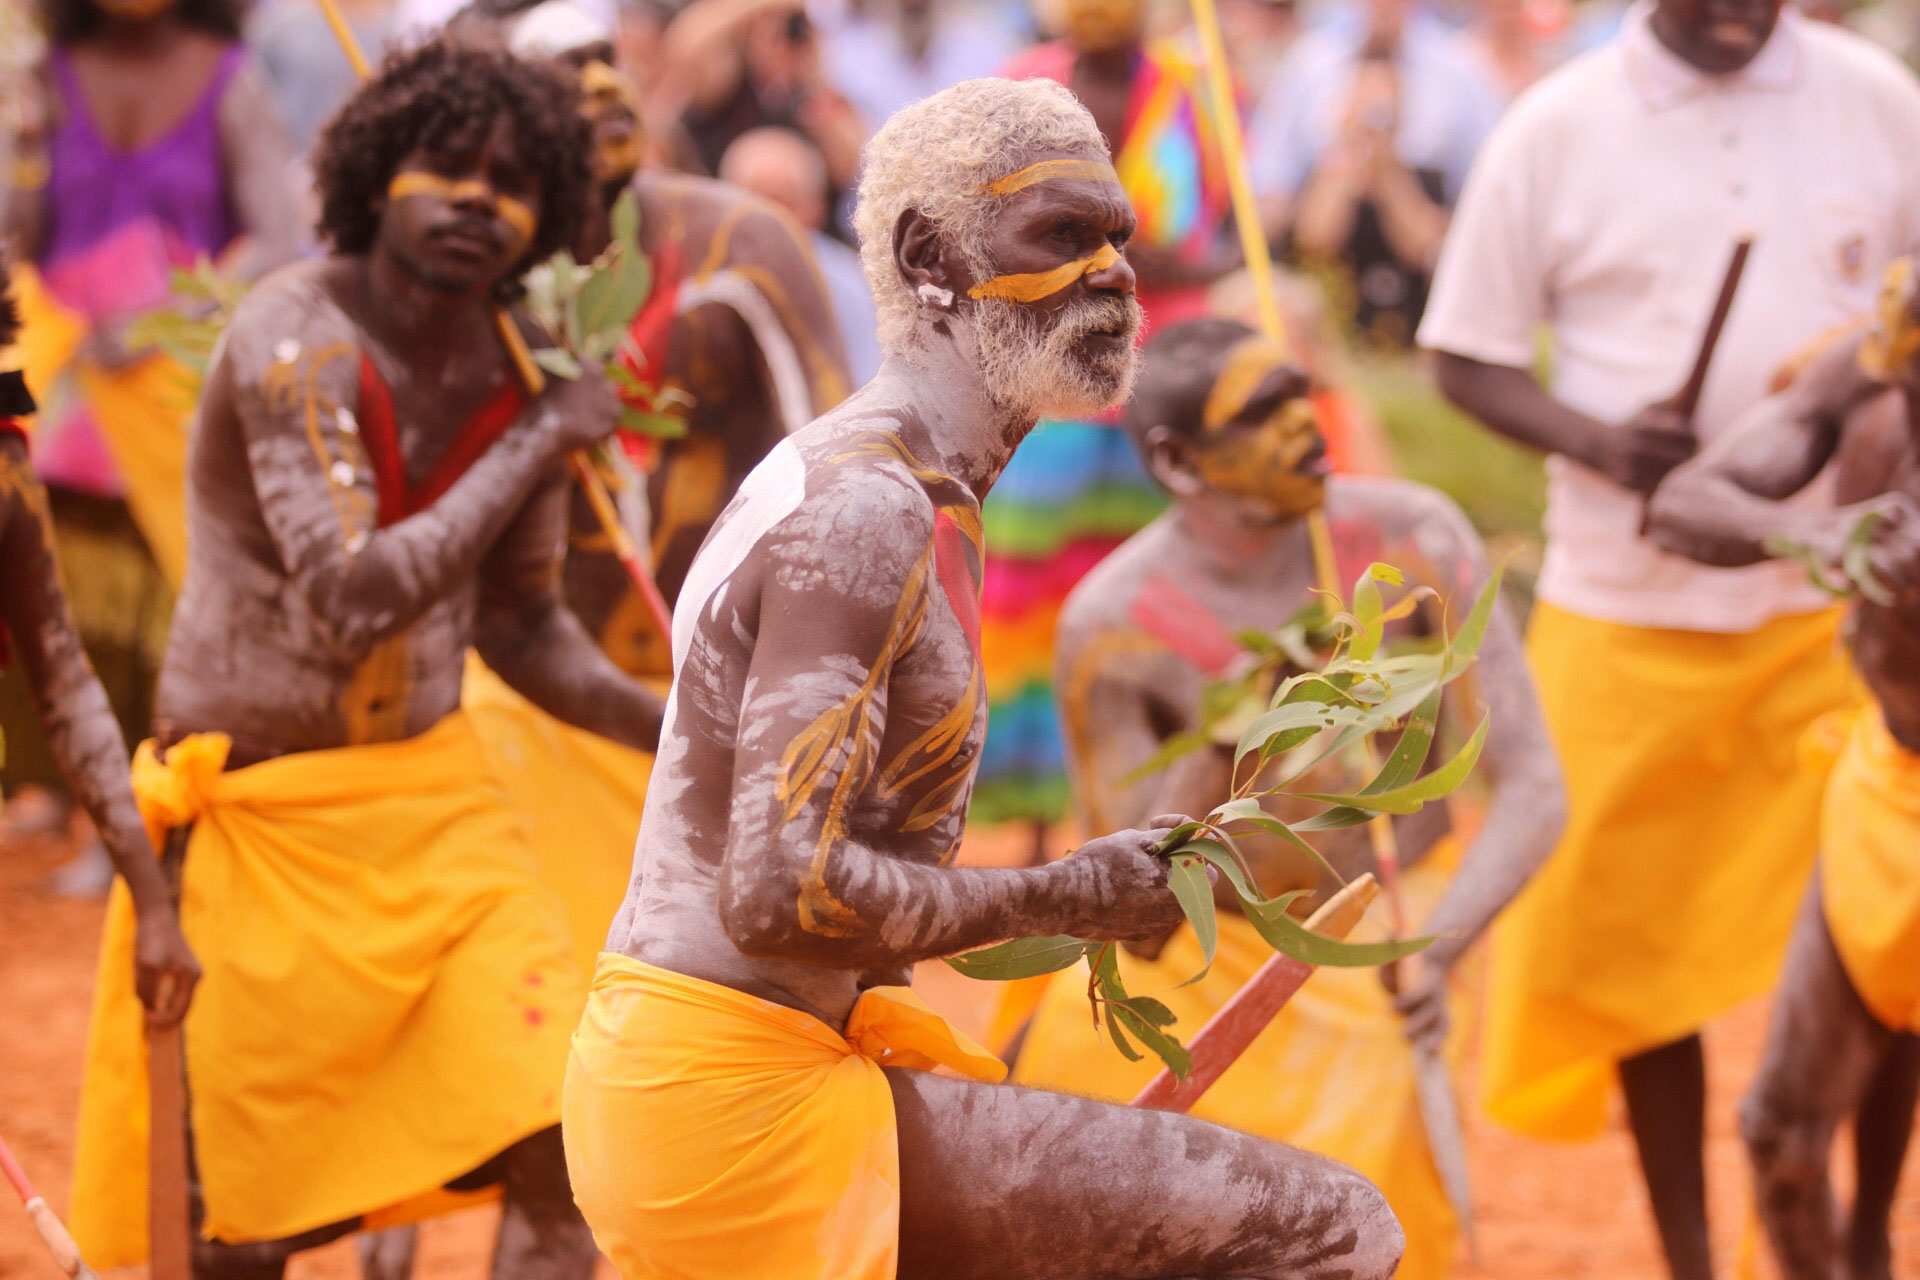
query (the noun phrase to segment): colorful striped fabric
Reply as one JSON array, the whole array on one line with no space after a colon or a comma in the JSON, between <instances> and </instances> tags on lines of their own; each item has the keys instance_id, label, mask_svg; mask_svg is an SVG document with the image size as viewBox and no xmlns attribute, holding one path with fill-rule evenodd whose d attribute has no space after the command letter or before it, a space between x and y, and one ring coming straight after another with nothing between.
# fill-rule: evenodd
<instances>
[{"instance_id":1,"label":"colorful striped fabric","mask_svg":"<svg viewBox=\"0 0 1920 1280\"><path fill-rule=\"evenodd\" d=\"M983 506L987 547L982 636L990 718L971 814L973 821L1058 820L1070 807L1064 745L1051 682L1056 618L1068 593L1099 560L1157 514L1166 501L1143 468L1128 437L1111 418L1103 421L1042 421L1022 444ZM1117 148L1116 170L1136 211L1140 241L1198 256L1219 233L1227 207L1224 174L1193 64L1176 45L1157 41L1141 49L1123 138ZM1004 71L1009 78L1071 79L1075 52L1058 41L1029 50ZM1165 326L1205 312L1204 289L1140 291L1150 325Z\"/></svg>"}]
</instances>

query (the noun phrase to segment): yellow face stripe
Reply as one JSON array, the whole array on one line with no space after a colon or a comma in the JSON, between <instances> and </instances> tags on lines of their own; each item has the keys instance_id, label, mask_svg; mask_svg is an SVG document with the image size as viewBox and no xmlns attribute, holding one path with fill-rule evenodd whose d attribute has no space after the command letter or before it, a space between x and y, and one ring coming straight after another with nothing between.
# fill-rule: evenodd
<instances>
[{"instance_id":1,"label":"yellow face stripe","mask_svg":"<svg viewBox=\"0 0 1920 1280\"><path fill-rule=\"evenodd\" d=\"M396 200L417 195L432 195L451 202L474 198L490 202L499 217L517 232L522 242L531 241L538 221L529 206L516 198L495 192L488 184L476 179L452 180L437 174L414 170L405 170L395 174L389 185L388 198Z\"/></svg>"},{"instance_id":2,"label":"yellow face stripe","mask_svg":"<svg viewBox=\"0 0 1920 1280\"><path fill-rule=\"evenodd\" d=\"M1254 335L1244 339L1230 348L1204 405L1202 423L1205 430L1213 431L1231 421L1243 410L1258 387L1276 369L1288 363L1288 352L1282 344L1264 336Z\"/></svg>"},{"instance_id":3,"label":"yellow face stripe","mask_svg":"<svg viewBox=\"0 0 1920 1280\"><path fill-rule=\"evenodd\" d=\"M975 300L988 298L1021 303L1037 302L1068 287L1086 275L1113 266L1121 257L1111 244L1105 244L1093 254L1064 264L1049 271L998 276L972 286L967 295Z\"/></svg>"},{"instance_id":4,"label":"yellow face stripe","mask_svg":"<svg viewBox=\"0 0 1920 1280\"><path fill-rule=\"evenodd\" d=\"M981 194L994 198L1007 198L1031 186L1054 180L1085 179L1118 183L1117 174L1109 163L1102 161L1063 159L1053 159L1035 163L981 187Z\"/></svg>"}]
</instances>

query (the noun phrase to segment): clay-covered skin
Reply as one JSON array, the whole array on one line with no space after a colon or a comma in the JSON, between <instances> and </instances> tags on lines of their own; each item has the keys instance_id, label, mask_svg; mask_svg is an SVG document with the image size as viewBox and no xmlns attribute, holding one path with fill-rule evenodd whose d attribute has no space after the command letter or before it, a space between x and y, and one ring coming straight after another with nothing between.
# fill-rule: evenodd
<instances>
[{"instance_id":1,"label":"clay-covered skin","mask_svg":"<svg viewBox=\"0 0 1920 1280\"><path fill-rule=\"evenodd\" d=\"M661 443L659 464L648 481L652 556L658 584L669 603L675 600L696 551L741 480L789 430L767 360L746 321L729 305L709 301L672 320L663 382L691 399L685 437ZM641 211L641 243L659 269L672 261L684 275L698 279L722 271L740 275L767 300L782 340L790 344L806 379L810 417L836 405L850 390L844 348L817 270L795 230L771 205L711 179L644 172L631 182ZM613 556L585 496L574 495L564 589L568 603L619 666L633 674L666 675L668 664L666 641L655 632L624 569ZM582 253L598 253L606 233L603 226L588 230Z\"/></svg>"},{"instance_id":2,"label":"clay-covered skin","mask_svg":"<svg viewBox=\"0 0 1920 1280\"><path fill-rule=\"evenodd\" d=\"M1277 629L1313 601L1317 581L1305 519L1242 521L1237 504L1209 491L1191 468L1159 459L1154 469L1178 468L1176 505L1103 562L1069 598L1061 619L1055 662L1079 802L1091 821L1122 824L1164 810L1203 812L1226 799L1231 783L1231 747L1204 749L1160 773L1128 781L1165 739L1195 726L1209 674L1139 622L1143 613L1202 620L1217 637ZM1548 856L1565 823L1564 787L1514 625L1501 605L1490 622L1478 665L1449 695L1451 738L1457 745L1485 711L1492 722L1480 769L1492 786L1485 821L1432 917L1409 924L1438 941L1415 962L1419 975L1399 997L1412 1035L1438 1043L1446 1032L1446 974ZM1389 606L1410 590L1427 587L1446 600L1448 625L1457 627L1489 575L1483 544L1457 507L1434 490L1394 478L1336 477L1328 482L1326 508L1345 589L1368 562L1383 561L1405 572L1405 586L1382 586ZM1264 889L1333 888L1303 855L1278 839L1244 841ZM1415 865L1450 827L1445 805L1394 821L1402 865ZM1369 833L1358 828L1311 837L1344 879L1375 866ZM1388 644L1438 633L1441 609L1431 600L1388 628ZM1315 780L1331 791L1362 784L1364 777L1329 776ZM1308 804L1282 817L1303 818L1319 807Z\"/></svg>"},{"instance_id":3,"label":"clay-covered skin","mask_svg":"<svg viewBox=\"0 0 1920 1280\"><path fill-rule=\"evenodd\" d=\"M561 459L610 430L614 403L603 379L556 380L440 498L418 513L378 528L375 475L357 415L363 355L390 388L407 480L418 485L474 413L509 389L514 374L493 330L487 292L524 244L512 224L462 200L417 195L391 202L372 255L298 264L263 281L244 301L209 373L189 461L189 567L157 695L157 719L164 742L201 729L229 733L235 767L285 753L407 737L425 731L459 704L462 654L471 645L509 682L555 716L632 745L650 747L658 730L659 701L609 663L560 600L559 584L568 488ZM503 124L466 174L534 196ZM453 230L481 218L478 245ZM445 158L417 157L417 164L449 167Z\"/></svg>"},{"instance_id":4,"label":"clay-covered skin","mask_svg":"<svg viewBox=\"0 0 1920 1280\"><path fill-rule=\"evenodd\" d=\"M1787 390L1757 405L1743 424L1667 479L1651 506L1651 534L1663 547L1713 565L1743 565L1768 557L1770 538L1790 538L1837 566L1848 534L1865 512L1879 513L1868 560L1893 601L1884 605L1855 597L1845 631L1855 666L1874 697L1890 733L1909 751L1920 751L1920 408L1913 399L1920 377L1911 362L1883 376L1863 370L1861 355L1874 336L1863 330L1831 346ZM1889 1213L1913 1118L1920 1043L1877 1022L1842 968L1822 911L1817 874L1790 947L1761 1071L1741 1111L1742 1128L1756 1177L1761 1215L1783 1273L1797 1280L1891 1280ZM1848 1119L1861 1136L1856 1196L1845 1224L1840 1223L1828 1169L1833 1134ZM1831 464L1836 474L1837 511L1781 505Z\"/></svg>"},{"instance_id":5,"label":"clay-covered skin","mask_svg":"<svg viewBox=\"0 0 1920 1280\"><path fill-rule=\"evenodd\" d=\"M978 647L979 503L1032 420L997 403L979 373L972 320L971 275L920 214L908 210L895 230L895 261L909 289L927 282L961 300L925 309L913 340L890 355L873 383L775 449L729 505L690 574L677 619L682 656L636 856L636 877L608 940L613 950L809 1013L840 1029L862 989L906 980L911 962L1017 936L1063 932L1122 939L1157 935L1181 918L1153 846L1174 816L1093 841L1064 861L1028 871L953 867L985 725ZM1201 1122L1038 1092L890 1070L900 1124L902 1276L1002 1276L1013 1257L1033 1277L1186 1276L1386 1277L1399 1259L1401 1232L1377 1192L1349 1169ZM1123 247L1133 219L1115 183L1048 183L1009 199L988 246L999 274L1050 271L1096 247L1048 230L1064 215L1099 243ZM1065 307L1131 294L1134 277L1124 258L1089 273L1033 309L1055 323ZM1099 333L1084 340L1078 360L1127 349Z\"/></svg>"},{"instance_id":6,"label":"clay-covered skin","mask_svg":"<svg viewBox=\"0 0 1920 1280\"><path fill-rule=\"evenodd\" d=\"M185 1012L200 970L182 934L128 783L129 759L118 723L81 644L59 580L45 492L30 465L25 442L11 432L0 432L0 562L8 567L0 579L0 614L16 661L20 662L32 688L52 751L77 801L94 821L117 869L130 888L138 922L135 958L137 993L155 1024L175 1023Z\"/></svg>"}]
</instances>

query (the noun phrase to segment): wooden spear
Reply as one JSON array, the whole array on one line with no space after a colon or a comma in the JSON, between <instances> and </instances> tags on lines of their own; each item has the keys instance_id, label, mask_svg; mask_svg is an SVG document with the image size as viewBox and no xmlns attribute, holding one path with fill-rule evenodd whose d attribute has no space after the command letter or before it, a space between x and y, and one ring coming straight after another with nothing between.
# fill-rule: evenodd
<instances>
[{"instance_id":1,"label":"wooden spear","mask_svg":"<svg viewBox=\"0 0 1920 1280\"><path fill-rule=\"evenodd\" d=\"M0 1138L0 1170L19 1196L30 1220L61 1272L73 1280L97 1280L96 1275L81 1258L76 1244L64 1224L35 1189L4 1140Z\"/></svg>"},{"instance_id":2,"label":"wooden spear","mask_svg":"<svg viewBox=\"0 0 1920 1280\"><path fill-rule=\"evenodd\" d=\"M1237 228L1255 291L1261 322L1269 336L1284 344L1288 341L1273 282L1272 260L1247 171L1238 109L1214 0L1190 0L1192 14L1204 51L1208 83ZM1469 1245L1473 1249L1472 1198L1466 1175L1464 1131L1444 1062L1435 1054L1415 1051L1415 1073L1422 1117L1437 1168ZM1380 814L1369 823L1370 838L1388 903L1392 937L1404 937L1407 922L1399 887L1399 856L1391 818ZM1314 510L1307 520L1320 589L1337 600L1344 599L1325 510ZM1385 976L1390 990L1397 988L1396 970L1390 966ZM1303 971L1279 1003L1283 1003L1307 976ZM1373 758L1370 743L1362 742L1370 763ZM1266 1018L1279 1011L1277 1003Z\"/></svg>"},{"instance_id":3,"label":"wooden spear","mask_svg":"<svg viewBox=\"0 0 1920 1280\"><path fill-rule=\"evenodd\" d=\"M612 551L633 583L660 634L670 644L672 632L671 613L647 563L624 526L603 480L586 451L577 451L570 456L570 466L610 544ZM531 356L524 339L505 308L495 308L495 323L499 337L528 396L537 396L545 387L545 377ZM327 23L357 78L365 81L371 74L371 66L335 0L317 0Z\"/></svg>"}]
</instances>

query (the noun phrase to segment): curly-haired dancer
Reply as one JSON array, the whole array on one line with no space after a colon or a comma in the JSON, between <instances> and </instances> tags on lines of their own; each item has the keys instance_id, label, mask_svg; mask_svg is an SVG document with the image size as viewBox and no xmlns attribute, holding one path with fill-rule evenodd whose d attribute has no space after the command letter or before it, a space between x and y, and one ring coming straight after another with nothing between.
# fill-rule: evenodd
<instances>
[{"instance_id":1,"label":"curly-haired dancer","mask_svg":"<svg viewBox=\"0 0 1920 1280\"><path fill-rule=\"evenodd\" d=\"M363 1226L406 1221L448 1206L444 1189L506 1188L494 1274L538 1280L588 1275L593 1247L570 1197L556 1125L569 1022L581 996L560 907L536 884L524 840L458 703L466 649L553 716L648 750L656 743L661 701L608 663L557 595L567 505L563 457L612 429L616 400L598 376L559 382L529 403L494 335L490 309L528 262L570 239L588 194L588 136L566 82L529 62L434 43L392 60L329 125L315 165L334 256L272 275L247 296L208 375L190 469L191 555L156 705L157 740L135 759L135 788L150 821L184 849L183 924L206 970L185 1035L197 1209L196 1275L277 1278L291 1253ZM140 1062L112 961L102 973L83 1109L74 1225L90 1257L117 1266L142 1252L139 1223L114 1216L137 1204Z\"/></svg>"}]
</instances>

